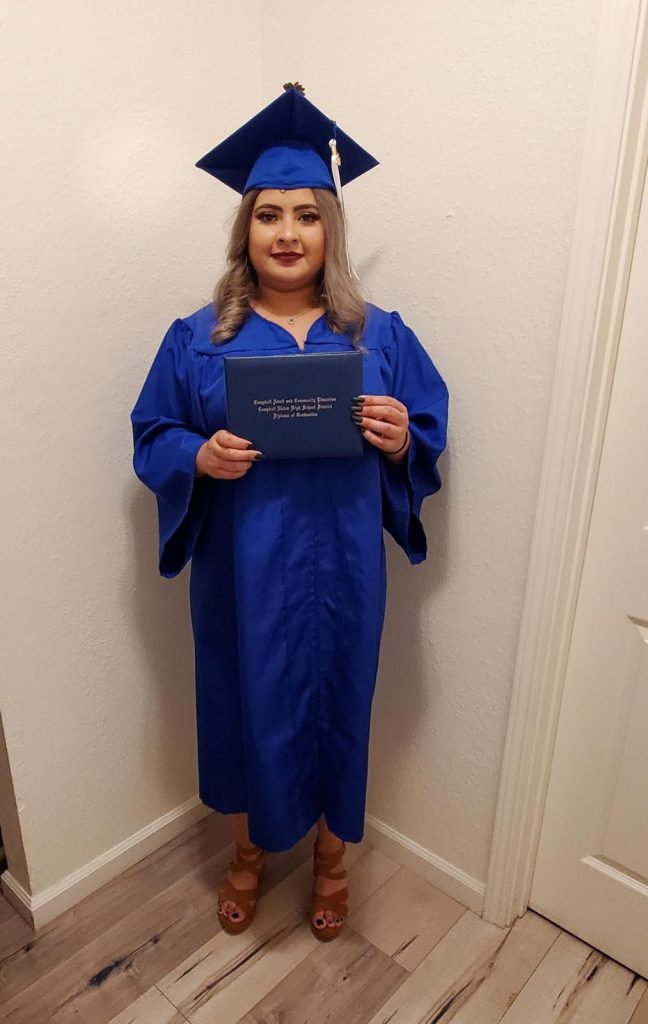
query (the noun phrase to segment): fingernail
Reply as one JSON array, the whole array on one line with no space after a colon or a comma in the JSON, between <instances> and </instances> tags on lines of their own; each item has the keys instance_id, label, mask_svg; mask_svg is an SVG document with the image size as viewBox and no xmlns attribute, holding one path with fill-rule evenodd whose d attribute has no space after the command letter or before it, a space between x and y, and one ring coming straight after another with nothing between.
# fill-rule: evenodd
<instances>
[{"instance_id":1,"label":"fingernail","mask_svg":"<svg viewBox=\"0 0 648 1024\"><path fill-rule=\"evenodd\" d=\"M249 442L246 447L249 449L253 448L254 446L252 442Z\"/></svg>"},{"instance_id":2,"label":"fingernail","mask_svg":"<svg viewBox=\"0 0 648 1024\"><path fill-rule=\"evenodd\" d=\"M358 424L362 422L363 417L355 414L352 414L352 419Z\"/></svg>"},{"instance_id":3,"label":"fingernail","mask_svg":"<svg viewBox=\"0 0 648 1024\"><path fill-rule=\"evenodd\" d=\"M366 396L364 395L360 395L356 396L353 396L353 401L363 401Z\"/></svg>"},{"instance_id":4,"label":"fingernail","mask_svg":"<svg viewBox=\"0 0 648 1024\"><path fill-rule=\"evenodd\" d=\"M258 461L258 460L266 458L264 454L260 452L257 452L254 457L254 460Z\"/></svg>"},{"instance_id":5,"label":"fingernail","mask_svg":"<svg viewBox=\"0 0 648 1024\"><path fill-rule=\"evenodd\" d=\"M363 402L354 400L351 404L351 408L354 409L361 409L365 406Z\"/></svg>"}]
</instances>

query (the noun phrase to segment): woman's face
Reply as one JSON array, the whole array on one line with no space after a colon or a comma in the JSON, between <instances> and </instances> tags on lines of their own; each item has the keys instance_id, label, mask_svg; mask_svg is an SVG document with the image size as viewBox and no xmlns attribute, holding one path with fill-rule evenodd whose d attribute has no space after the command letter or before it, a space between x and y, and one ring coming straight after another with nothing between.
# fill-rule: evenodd
<instances>
[{"instance_id":1,"label":"woman's face","mask_svg":"<svg viewBox=\"0 0 648 1024\"><path fill-rule=\"evenodd\" d=\"M315 283L324 264L325 254L325 240L324 229L312 190L307 188L288 190L265 189L260 192L255 201L248 236L248 256L256 272L260 285L282 291L299 290Z\"/></svg>"}]
</instances>

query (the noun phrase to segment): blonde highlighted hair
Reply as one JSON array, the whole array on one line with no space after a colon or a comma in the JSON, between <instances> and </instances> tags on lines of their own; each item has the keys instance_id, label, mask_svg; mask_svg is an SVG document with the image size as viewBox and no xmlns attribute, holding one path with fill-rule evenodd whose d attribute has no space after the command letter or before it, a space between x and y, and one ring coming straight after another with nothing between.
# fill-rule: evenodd
<instances>
[{"instance_id":1,"label":"blonde highlighted hair","mask_svg":"<svg viewBox=\"0 0 648 1024\"><path fill-rule=\"evenodd\" d=\"M349 275L346 259L342 210L337 196L329 190L314 188L313 192L325 233L325 264L316 285L314 304L324 306L329 326L334 333L350 333L355 348L363 332L367 316L365 303L353 278ZM252 190L244 195L234 219L227 248L227 268L214 289L214 304L216 324L209 339L216 344L226 342L239 331L249 313L251 300L256 299L258 282L256 273L248 258L248 234L255 202L260 190Z\"/></svg>"}]
</instances>

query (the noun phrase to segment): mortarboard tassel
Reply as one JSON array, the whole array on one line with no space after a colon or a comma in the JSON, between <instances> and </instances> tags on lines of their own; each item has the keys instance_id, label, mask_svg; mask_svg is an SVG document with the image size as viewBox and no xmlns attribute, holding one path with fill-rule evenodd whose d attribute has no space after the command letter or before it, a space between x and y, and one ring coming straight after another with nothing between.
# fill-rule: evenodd
<instances>
[{"instance_id":1,"label":"mortarboard tassel","mask_svg":"<svg viewBox=\"0 0 648 1024\"><path fill-rule=\"evenodd\" d=\"M331 171L337 195L341 205L343 222L346 255L349 275L359 280L359 277L351 265L349 252L348 239L348 228L341 183L339 168L341 164L341 159L337 149L336 139L334 138L329 141L329 145L331 152Z\"/></svg>"}]
</instances>

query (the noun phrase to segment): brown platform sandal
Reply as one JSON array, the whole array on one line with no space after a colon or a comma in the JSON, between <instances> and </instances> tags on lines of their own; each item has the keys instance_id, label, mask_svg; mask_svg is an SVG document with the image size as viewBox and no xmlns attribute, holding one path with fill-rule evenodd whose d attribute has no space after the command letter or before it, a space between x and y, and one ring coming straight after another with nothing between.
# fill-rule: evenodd
<instances>
[{"instance_id":1,"label":"brown platform sandal","mask_svg":"<svg viewBox=\"0 0 648 1024\"><path fill-rule=\"evenodd\" d=\"M242 846L235 842L237 857L230 862L229 868L238 871L248 871L257 875L257 883L253 888L238 889L225 877L218 891L218 916L222 929L231 934L238 934L248 928L254 918L257 894L259 886L265 867L264 857L265 851L258 846L250 847ZM245 916L237 921L226 915L220 908L227 901L235 902L244 912ZM256 851L254 856L244 860L242 854L250 853ZM235 909L234 914L240 912Z\"/></svg>"},{"instance_id":2,"label":"brown platform sandal","mask_svg":"<svg viewBox=\"0 0 648 1024\"><path fill-rule=\"evenodd\" d=\"M322 923L326 920L324 914L325 909L332 911L344 920L348 914L348 889L346 886L340 890L329 895L318 894L313 886L309 911L310 929L319 941L329 941L336 938L344 928L343 924L318 927L314 924L313 919L319 912ZM330 871L346 851L346 844L343 840L341 847L329 853L318 852L316 839L314 847L314 859L313 876L319 875L333 880L346 878L346 870Z\"/></svg>"}]
</instances>

